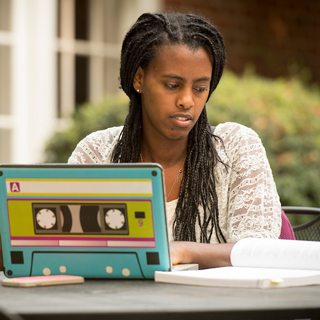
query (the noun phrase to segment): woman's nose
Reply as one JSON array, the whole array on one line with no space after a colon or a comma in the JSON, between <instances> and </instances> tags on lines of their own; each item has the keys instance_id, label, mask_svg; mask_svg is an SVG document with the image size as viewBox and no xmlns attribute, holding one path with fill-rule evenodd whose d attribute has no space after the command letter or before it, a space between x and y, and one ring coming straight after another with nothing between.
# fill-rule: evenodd
<instances>
[{"instance_id":1,"label":"woman's nose","mask_svg":"<svg viewBox=\"0 0 320 320\"><path fill-rule=\"evenodd\" d=\"M188 109L192 108L194 104L192 92L192 90L184 90L179 96L177 102L177 106L181 108Z\"/></svg>"}]
</instances>

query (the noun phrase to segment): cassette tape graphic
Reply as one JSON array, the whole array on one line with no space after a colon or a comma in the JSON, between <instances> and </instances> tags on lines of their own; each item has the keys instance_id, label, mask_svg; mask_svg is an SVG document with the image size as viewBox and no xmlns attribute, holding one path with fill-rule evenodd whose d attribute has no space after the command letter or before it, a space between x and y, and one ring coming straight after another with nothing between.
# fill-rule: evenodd
<instances>
[{"instance_id":1,"label":"cassette tape graphic","mask_svg":"<svg viewBox=\"0 0 320 320\"><path fill-rule=\"evenodd\" d=\"M81 275L85 277L138 278L153 278L155 270L170 270L171 266L165 209L162 167L155 165L137 165L80 166L46 165L37 167L33 166L0 166L0 215L4 265L6 277L14 277L36 275L63 274Z\"/></svg>"},{"instance_id":2,"label":"cassette tape graphic","mask_svg":"<svg viewBox=\"0 0 320 320\"><path fill-rule=\"evenodd\" d=\"M32 203L35 234L120 234L129 234L128 224L127 209L126 203L116 203L94 204L75 203L71 204L65 203L60 204L50 203ZM141 215L145 216L145 212L141 212ZM136 216L140 214L135 211Z\"/></svg>"}]
</instances>

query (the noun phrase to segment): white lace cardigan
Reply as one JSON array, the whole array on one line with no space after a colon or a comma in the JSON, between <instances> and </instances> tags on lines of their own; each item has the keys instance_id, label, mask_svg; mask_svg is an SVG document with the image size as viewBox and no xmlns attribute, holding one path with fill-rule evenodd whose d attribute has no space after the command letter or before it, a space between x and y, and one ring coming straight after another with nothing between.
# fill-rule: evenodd
<instances>
[{"instance_id":1,"label":"white lace cardigan","mask_svg":"<svg viewBox=\"0 0 320 320\"><path fill-rule=\"evenodd\" d=\"M234 242L246 237L265 238L278 238L281 230L281 205L265 150L257 134L251 129L235 123L224 123L217 126L214 133L222 139L223 143L214 141L215 147L223 162L229 166L228 170L219 162L215 169L215 174L217 181L216 190L218 198L219 218L219 224L227 242ZM80 141L70 157L68 163L72 164L95 163L110 163L112 152L123 127L114 127L108 129L95 132ZM167 203L167 216L170 240L172 240L172 229L177 199ZM200 229L196 223L196 236L199 241ZM216 236L213 232L211 243L218 243Z\"/></svg>"}]
</instances>

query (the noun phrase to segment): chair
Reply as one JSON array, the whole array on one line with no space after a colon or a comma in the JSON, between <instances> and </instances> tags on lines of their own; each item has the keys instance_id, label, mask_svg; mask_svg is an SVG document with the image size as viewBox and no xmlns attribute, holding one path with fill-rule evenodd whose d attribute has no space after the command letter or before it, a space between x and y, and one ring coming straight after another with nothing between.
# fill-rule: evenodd
<instances>
[{"instance_id":1,"label":"chair","mask_svg":"<svg viewBox=\"0 0 320 320\"><path fill-rule=\"evenodd\" d=\"M289 214L313 215L315 216L313 219L305 223L295 226L293 226L293 230L295 235L296 240L320 241L320 208L306 207L299 207L283 206L282 209L286 215Z\"/></svg>"},{"instance_id":2,"label":"chair","mask_svg":"<svg viewBox=\"0 0 320 320\"><path fill-rule=\"evenodd\" d=\"M281 210L281 215L282 223L281 230L279 238L280 239L296 240L294 232L290 222L283 210Z\"/></svg>"}]
</instances>

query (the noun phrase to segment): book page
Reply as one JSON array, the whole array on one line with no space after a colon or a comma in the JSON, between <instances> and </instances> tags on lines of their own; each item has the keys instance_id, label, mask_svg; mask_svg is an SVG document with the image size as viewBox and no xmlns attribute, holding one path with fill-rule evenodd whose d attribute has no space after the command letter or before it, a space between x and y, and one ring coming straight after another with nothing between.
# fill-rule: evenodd
<instances>
[{"instance_id":1,"label":"book page","mask_svg":"<svg viewBox=\"0 0 320 320\"><path fill-rule=\"evenodd\" d=\"M160 282L193 285L224 287L262 288L281 288L294 286L311 285L320 284L320 270L279 269L269 268L257 268L235 267L222 267L218 268L215 268L199 270L166 272L162 271L155 271L155 282Z\"/></svg>"},{"instance_id":2,"label":"book page","mask_svg":"<svg viewBox=\"0 0 320 320\"><path fill-rule=\"evenodd\" d=\"M289 240L279 239L268 239L246 238L238 241L234 246L231 253L231 262L233 266L242 267L280 268L297 269L320 270L320 242L310 241Z\"/></svg>"},{"instance_id":3,"label":"book page","mask_svg":"<svg viewBox=\"0 0 320 320\"><path fill-rule=\"evenodd\" d=\"M279 279L308 277L313 276L320 276L320 271L314 270L275 269L271 268L254 268L232 267L220 267L218 268L214 268L198 270L184 271L177 271L171 272L168 276L174 277L175 276L199 278L213 279L228 280L226 279L235 280L246 280ZM164 271L160 271L157 273L165 273Z\"/></svg>"}]
</instances>

